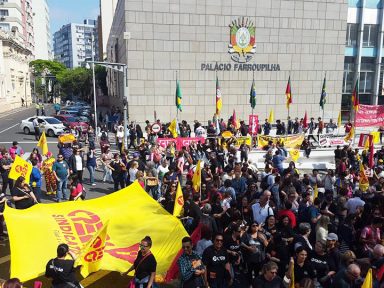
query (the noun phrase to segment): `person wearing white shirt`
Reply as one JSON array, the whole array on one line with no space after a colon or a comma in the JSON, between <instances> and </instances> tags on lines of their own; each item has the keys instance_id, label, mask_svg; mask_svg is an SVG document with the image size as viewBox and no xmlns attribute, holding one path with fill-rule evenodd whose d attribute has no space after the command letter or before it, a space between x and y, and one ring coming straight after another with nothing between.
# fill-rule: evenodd
<instances>
[{"instance_id":1,"label":"person wearing white shirt","mask_svg":"<svg viewBox=\"0 0 384 288\"><path fill-rule=\"evenodd\" d=\"M252 205L253 219L255 221L261 225L265 223L266 218L271 215L274 215L273 209L269 206L269 200L271 197L271 192L267 190L265 190L261 196L259 202L256 203Z\"/></svg>"}]
</instances>

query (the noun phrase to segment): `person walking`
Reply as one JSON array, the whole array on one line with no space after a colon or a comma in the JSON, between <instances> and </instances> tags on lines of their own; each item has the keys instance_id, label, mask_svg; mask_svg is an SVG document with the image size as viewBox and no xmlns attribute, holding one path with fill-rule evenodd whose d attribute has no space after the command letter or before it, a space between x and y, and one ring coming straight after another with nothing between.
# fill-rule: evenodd
<instances>
[{"instance_id":1,"label":"person walking","mask_svg":"<svg viewBox=\"0 0 384 288\"><path fill-rule=\"evenodd\" d=\"M42 163L42 165L41 169L45 179L46 187L46 194L49 195L56 194L57 187L56 182L56 178L52 170L53 165L56 161L51 152L48 152L46 156L47 156L47 160L46 158Z\"/></svg>"},{"instance_id":2,"label":"person walking","mask_svg":"<svg viewBox=\"0 0 384 288\"><path fill-rule=\"evenodd\" d=\"M80 183L82 183L83 178L84 160L83 156L81 153L80 149L74 149L74 154L69 158L69 162L70 174L76 174Z\"/></svg>"},{"instance_id":3,"label":"person walking","mask_svg":"<svg viewBox=\"0 0 384 288\"><path fill-rule=\"evenodd\" d=\"M119 154L115 152L114 157L114 158L109 164L112 170L112 176L114 183L114 191L118 191L119 189L119 184L121 189L125 188L125 181L124 176L126 171L126 167L125 165L120 158Z\"/></svg>"},{"instance_id":4,"label":"person walking","mask_svg":"<svg viewBox=\"0 0 384 288\"><path fill-rule=\"evenodd\" d=\"M69 166L67 162L64 159L62 154L58 154L57 160L53 165L52 169L54 174L57 181L57 193L56 202L60 202L62 200L69 200L69 194L67 190L67 181L69 174L70 176Z\"/></svg>"},{"instance_id":5,"label":"person walking","mask_svg":"<svg viewBox=\"0 0 384 288\"><path fill-rule=\"evenodd\" d=\"M90 185L94 186L96 185L94 176L95 174L95 170L97 166L97 163L95 153L95 149L94 145L92 148L90 145L90 149L88 153L87 152L87 157L86 166L89 172L90 176Z\"/></svg>"},{"instance_id":6,"label":"person walking","mask_svg":"<svg viewBox=\"0 0 384 288\"><path fill-rule=\"evenodd\" d=\"M126 273L127 274L135 269L134 279L132 280L135 288L144 288L148 287L149 288L153 287L155 279L156 272L157 262L154 256L150 250L152 246L152 241L150 237L146 236L141 241L139 246L140 250L138 253L133 265Z\"/></svg>"}]
</instances>

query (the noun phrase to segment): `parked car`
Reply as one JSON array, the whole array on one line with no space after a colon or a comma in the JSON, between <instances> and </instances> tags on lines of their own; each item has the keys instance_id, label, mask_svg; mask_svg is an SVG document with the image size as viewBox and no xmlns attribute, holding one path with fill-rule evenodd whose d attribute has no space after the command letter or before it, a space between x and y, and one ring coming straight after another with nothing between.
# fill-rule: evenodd
<instances>
[{"instance_id":1,"label":"parked car","mask_svg":"<svg viewBox=\"0 0 384 288\"><path fill-rule=\"evenodd\" d=\"M45 116L38 116L38 121L44 128L47 136L52 137L57 136L63 133L65 128L64 124L59 120L53 117ZM37 117L35 116L22 120L22 121L20 125L20 130L24 132L24 134L27 134L34 133L33 120Z\"/></svg>"},{"instance_id":2,"label":"parked car","mask_svg":"<svg viewBox=\"0 0 384 288\"><path fill-rule=\"evenodd\" d=\"M70 115L56 115L52 116L59 120L67 127L81 127L82 131L86 131L88 128L89 124L85 122L79 121L79 120L76 116Z\"/></svg>"}]
</instances>

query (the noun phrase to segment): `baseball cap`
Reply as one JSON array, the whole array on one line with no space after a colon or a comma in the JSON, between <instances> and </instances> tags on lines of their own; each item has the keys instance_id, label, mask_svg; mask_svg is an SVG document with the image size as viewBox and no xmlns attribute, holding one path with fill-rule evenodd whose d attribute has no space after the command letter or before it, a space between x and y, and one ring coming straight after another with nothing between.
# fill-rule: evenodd
<instances>
[{"instance_id":1,"label":"baseball cap","mask_svg":"<svg viewBox=\"0 0 384 288\"><path fill-rule=\"evenodd\" d=\"M327 240L333 241L331 240L335 241L338 241L338 238L337 234L333 233L329 233L327 237Z\"/></svg>"}]
</instances>

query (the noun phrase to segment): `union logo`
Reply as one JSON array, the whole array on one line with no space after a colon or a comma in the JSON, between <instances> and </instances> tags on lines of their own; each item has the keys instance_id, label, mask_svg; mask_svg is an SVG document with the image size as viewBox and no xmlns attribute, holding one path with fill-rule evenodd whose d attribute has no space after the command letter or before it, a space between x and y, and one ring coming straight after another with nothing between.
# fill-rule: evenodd
<instances>
[{"instance_id":1,"label":"union logo","mask_svg":"<svg viewBox=\"0 0 384 288\"><path fill-rule=\"evenodd\" d=\"M177 203L181 206L185 205L184 204L184 200L182 195L177 198Z\"/></svg>"},{"instance_id":2,"label":"union logo","mask_svg":"<svg viewBox=\"0 0 384 288\"><path fill-rule=\"evenodd\" d=\"M256 50L255 35L255 26L253 22L247 18L242 17L237 20L235 20L229 25L230 29L230 41L228 53L231 55L231 59L236 62L243 63L249 62Z\"/></svg>"}]
</instances>

